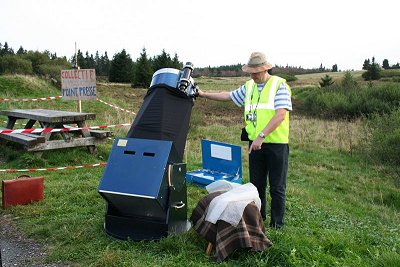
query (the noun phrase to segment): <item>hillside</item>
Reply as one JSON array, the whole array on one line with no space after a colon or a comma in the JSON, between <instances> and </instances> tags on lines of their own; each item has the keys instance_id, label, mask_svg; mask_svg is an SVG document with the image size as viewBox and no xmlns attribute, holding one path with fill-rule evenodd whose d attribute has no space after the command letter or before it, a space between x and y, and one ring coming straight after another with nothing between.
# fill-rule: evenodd
<instances>
[{"instance_id":1,"label":"hillside","mask_svg":"<svg viewBox=\"0 0 400 267\"><path fill-rule=\"evenodd\" d=\"M287 195L286 227L281 230L266 228L266 235L275 244L269 249L260 253L252 253L243 250L234 253L222 266L400 266L400 189L394 182L397 174L384 166L373 165L358 152L358 147L362 146L365 132L361 121L344 121L324 120L303 116L294 110L291 115L291 138ZM97 191L104 167L56 170L28 173L33 176L41 175L45 176L45 201L0 211L1 221L6 216L11 217L23 235L46 245L46 263L60 263L70 266L210 266L209 258L204 252L208 243L193 230L177 236L171 236L158 242L128 242L109 238L103 230L105 203ZM242 146L243 174L244 182L248 182L248 161L246 144L240 141L240 130L242 126L242 111L230 102L215 102L199 98L194 103L184 159L188 170L199 168L201 164L200 140L204 138L236 144ZM0 162L1 180L13 179L21 173L4 172L8 169L16 169L73 166L107 161L112 144L111 140L105 144L98 146L99 153L95 155L88 154L85 148L78 148L44 152L40 158L0 141ZM0 98L20 98L43 97L59 95L60 90L39 79L28 76L0 76ZM147 89L132 89L129 85L98 82L98 99L136 113L140 107ZM90 125L131 123L135 116L96 101L82 103L83 111L96 113L97 117ZM10 102L0 101L0 109L29 108L76 110L76 102L56 100L29 102ZM196 78L202 90L228 90L240 86L245 78ZM188 188L188 218L197 203L207 192L203 189L190 184ZM300 77L292 87L314 84L318 77ZM130 127L113 128L116 137L124 137Z\"/></svg>"}]
</instances>

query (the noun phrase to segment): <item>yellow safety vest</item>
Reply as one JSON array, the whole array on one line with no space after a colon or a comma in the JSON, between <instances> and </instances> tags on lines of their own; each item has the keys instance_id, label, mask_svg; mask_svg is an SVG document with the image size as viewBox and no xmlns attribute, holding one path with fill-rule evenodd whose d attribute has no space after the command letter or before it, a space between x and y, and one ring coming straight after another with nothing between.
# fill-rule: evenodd
<instances>
[{"instance_id":1,"label":"yellow safety vest","mask_svg":"<svg viewBox=\"0 0 400 267\"><path fill-rule=\"evenodd\" d=\"M275 96L281 83L287 81L277 76L271 76L268 80L259 96L257 85L251 80L247 81L245 85L246 92L244 106L244 117L246 125L246 130L250 140L255 140L258 135L266 126L275 114L274 102ZM264 139L264 143L289 143L289 112L286 112L286 116L284 121L272 132ZM246 119L247 114L256 114L256 121L251 121ZM290 86L286 85L290 94L291 94Z\"/></svg>"}]
</instances>

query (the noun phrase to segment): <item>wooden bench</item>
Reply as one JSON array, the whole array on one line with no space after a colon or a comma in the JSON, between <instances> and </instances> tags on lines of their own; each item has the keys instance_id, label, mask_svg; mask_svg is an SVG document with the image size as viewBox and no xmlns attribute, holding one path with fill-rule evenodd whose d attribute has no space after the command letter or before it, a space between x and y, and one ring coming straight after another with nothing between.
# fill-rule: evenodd
<instances>
[{"instance_id":1,"label":"wooden bench","mask_svg":"<svg viewBox=\"0 0 400 267\"><path fill-rule=\"evenodd\" d=\"M114 136L112 131L99 130L96 130L90 129L89 131L91 136L101 139ZM78 130L72 129L73 127L72 127L68 125L63 125L64 128L66 128L70 129L68 132L75 132L80 130Z\"/></svg>"},{"instance_id":2,"label":"wooden bench","mask_svg":"<svg viewBox=\"0 0 400 267\"><path fill-rule=\"evenodd\" d=\"M25 133L13 133L9 134L0 134L0 138L21 144L27 148L32 147L40 143L44 143L45 142L45 138L46 137L33 134ZM5 128L0 128L0 130L5 130Z\"/></svg>"},{"instance_id":3,"label":"wooden bench","mask_svg":"<svg viewBox=\"0 0 400 267\"><path fill-rule=\"evenodd\" d=\"M109 131L99 130L90 130L90 135L94 137L102 139L104 138L111 137L113 136L113 132Z\"/></svg>"}]
</instances>

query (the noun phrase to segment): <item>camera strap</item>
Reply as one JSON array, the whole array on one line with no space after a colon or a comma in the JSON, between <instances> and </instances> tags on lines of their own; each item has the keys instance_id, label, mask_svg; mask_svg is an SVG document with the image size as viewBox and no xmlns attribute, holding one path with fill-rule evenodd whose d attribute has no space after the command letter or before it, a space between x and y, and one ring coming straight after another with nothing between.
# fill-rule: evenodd
<instances>
[{"instance_id":1,"label":"camera strap","mask_svg":"<svg viewBox=\"0 0 400 267\"><path fill-rule=\"evenodd\" d=\"M258 83L257 85L258 97L256 105L254 109L254 113L252 110L252 103L254 92L254 83L253 86L251 96L250 103L251 101L250 106L250 113L254 114L256 116L258 104L259 104L261 93L265 85L264 83L261 90L258 89ZM254 127L256 127L256 120L254 121L252 121Z\"/></svg>"}]
</instances>

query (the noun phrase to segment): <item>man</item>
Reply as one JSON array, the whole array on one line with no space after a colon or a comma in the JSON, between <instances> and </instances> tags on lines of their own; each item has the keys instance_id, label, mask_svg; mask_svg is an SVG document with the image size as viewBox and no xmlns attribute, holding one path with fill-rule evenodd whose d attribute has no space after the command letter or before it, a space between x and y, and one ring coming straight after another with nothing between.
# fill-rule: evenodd
<instances>
[{"instance_id":1,"label":"man","mask_svg":"<svg viewBox=\"0 0 400 267\"><path fill-rule=\"evenodd\" d=\"M251 53L251 55L247 64L242 67L243 71L250 74L251 79L234 91L228 92L205 92L199 89L199 96L208 99L223 101L232 100L237 106L244 106L244 117L246 125L245 130L245 134L249 141L249 166L250 182L256 186L262 203L261 214L264 220L266 219L266 195L267 177L269 182L271 201L271 216L270 227L281 228L284 224L284 220L286 193L286 180L288 167L289 145L288 147L289 135L289 113L292 109L291 96L291 91L285 80L277 76L271 76L267 71L273 67L266 59L265 54L258 52Z\"/></svg>"}]
</instances>

